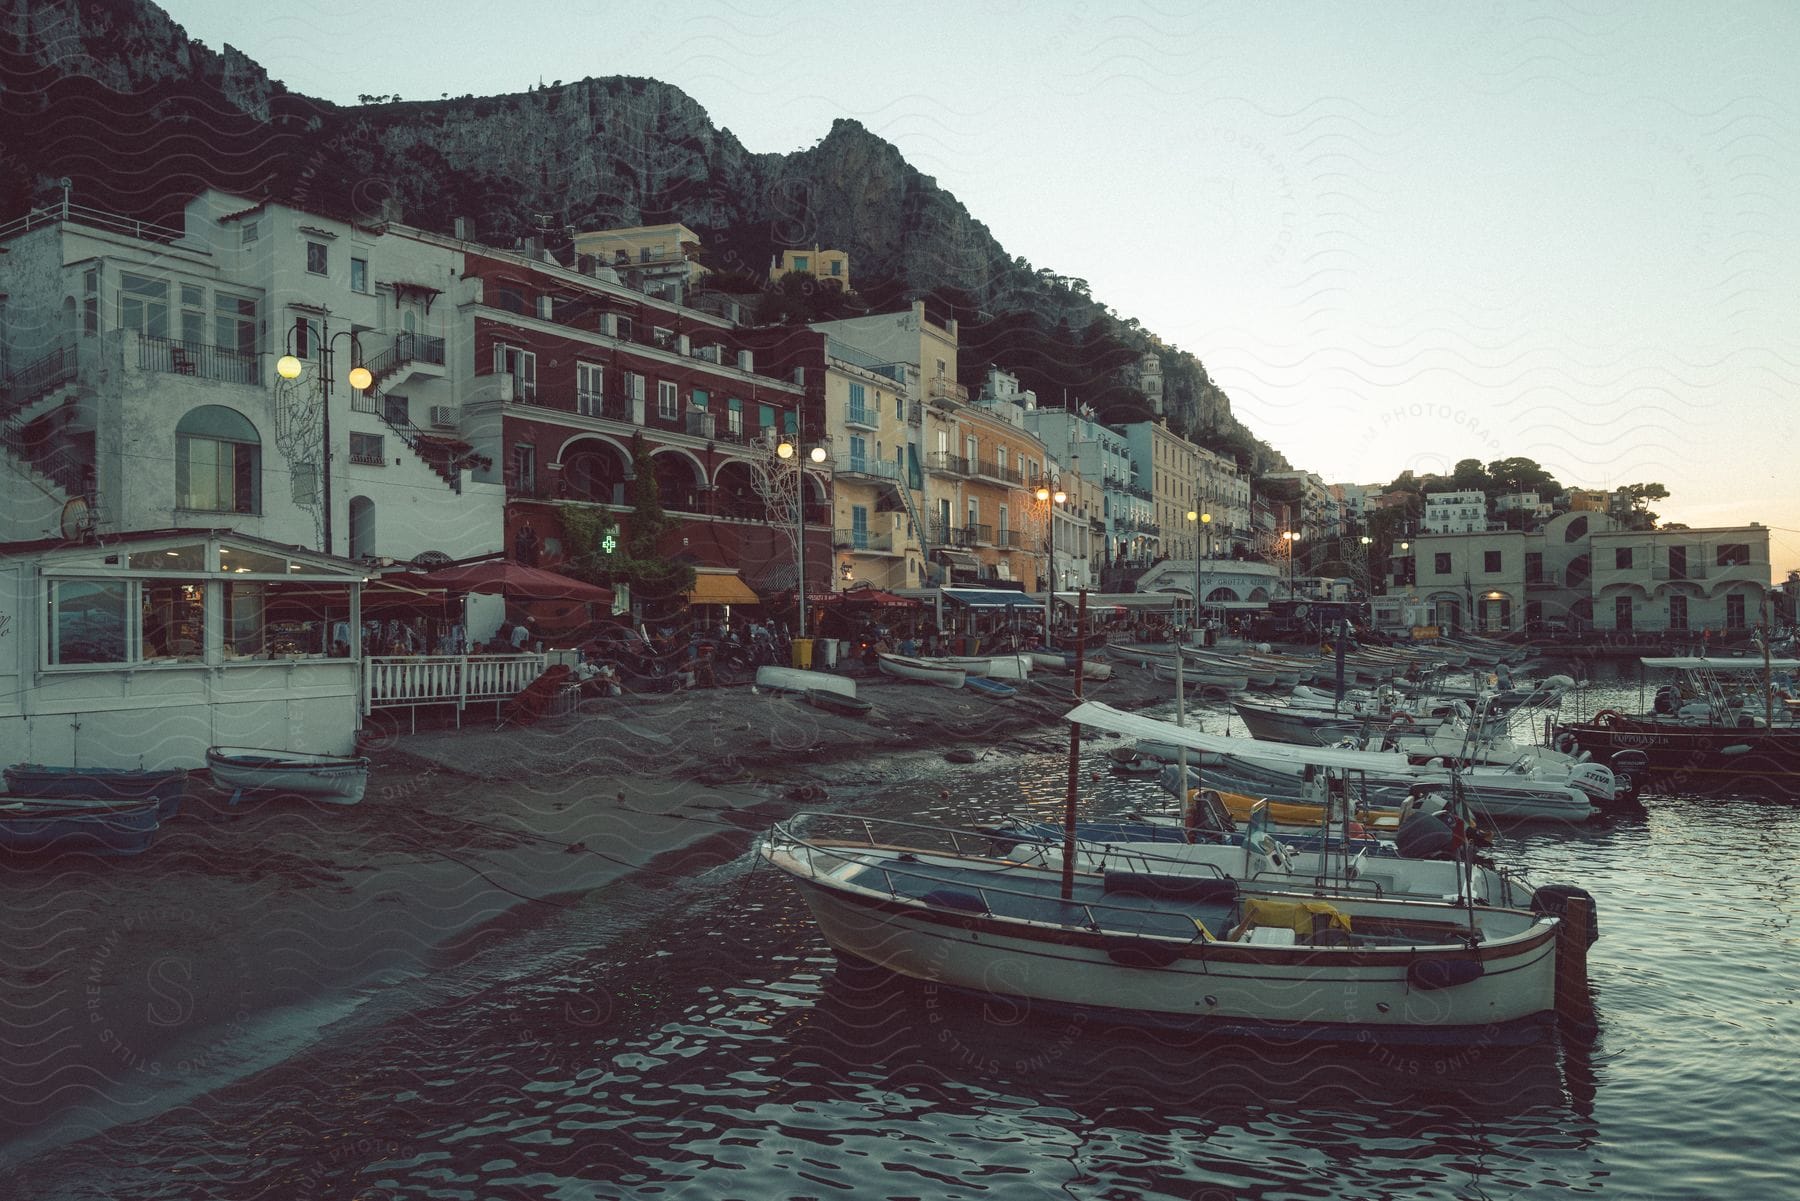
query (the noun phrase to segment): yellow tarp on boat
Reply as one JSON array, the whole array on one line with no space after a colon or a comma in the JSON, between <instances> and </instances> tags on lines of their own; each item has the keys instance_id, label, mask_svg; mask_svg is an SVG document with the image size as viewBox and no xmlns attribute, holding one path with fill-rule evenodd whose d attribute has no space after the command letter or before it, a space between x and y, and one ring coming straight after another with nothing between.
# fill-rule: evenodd
<instances>
[{"instance_id":1,"label":"yellow tarp on boat","mask_svg":"<svg viewBox=\"0 0 1800 1201\"><path fill-rule=\"evenodd\" d=\"M1352 931L1349 917L1328 903L1321 901L1294 902L1273 900L1250 899L1245 901L1243 922L1240 929L1247 930L1253 927L1291 928L1300 942L1314 941L1321 934L1336 931L1348 934Z\"/></svg>"}]
</instances>

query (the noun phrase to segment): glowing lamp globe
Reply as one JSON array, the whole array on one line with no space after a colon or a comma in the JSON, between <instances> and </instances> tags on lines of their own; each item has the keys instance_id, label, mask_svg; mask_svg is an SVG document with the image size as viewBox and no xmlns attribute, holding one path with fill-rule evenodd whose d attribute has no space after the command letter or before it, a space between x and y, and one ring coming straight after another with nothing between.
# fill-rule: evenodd
<instances>
[{"instance_id":1,"label":"glowing lamp globe","mask_svg":"<svg viewBox=\"0 0 1800 1201\"><path fill-rule=\"evenodd\" d=\"M371 372L365 367L359 365L351 369L347 375L347 380L351 387L360 391L368 389L373 382Z\"/></svg>"},{"instance_id":2,"label":"glowing lamp globe","mask_svg":"<svg viewBox=\"0 0 1800 1201\"><path fill-rule=\"evenodd\" d=\"M823 447L814 447L811 451L809 457L816 464L823 463L827 457L827 453Z\"/></svg>"},{"instance_id":3,"label":"glowing lamp globe","mask_svg":"<svg viewBox=\"0 0 1800 1201\"><path fill-rule=\"evenodd\" d=\"M778 457L784 460L792 458L795 453L795 449L792 444L784 441L777 446L776 451Z\"/></svg>"},{"instance_id":4,"label":"glowing lamp globe","mask_svg":"<svg viewBox=\"0 0 1800 1201\"><path fill-rule=\"evenodd\" d=\"M302 372L302 363L298 358L292 355L284 355L278 359L276 366L276 372L283 379L292 380L298 378Z\"/></svg>"},{"instance_id":5,"label":"glowing lamp globe","mask_svg":"<svg viewBox=\"0 0 1800 1201\"><path fill-rule=\"evenodd\" d=\"M1035 496L1040 502L1049 500L1050 496L1050 491L1046 488L1041 487L1036 490Z\"/></svg>"}]
</instances>

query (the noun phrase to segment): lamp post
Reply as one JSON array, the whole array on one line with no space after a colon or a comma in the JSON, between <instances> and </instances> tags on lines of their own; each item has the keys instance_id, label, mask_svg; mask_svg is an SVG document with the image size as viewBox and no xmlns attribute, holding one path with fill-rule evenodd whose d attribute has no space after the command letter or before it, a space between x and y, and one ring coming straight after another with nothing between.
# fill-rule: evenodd
<instances>
[{"instance_id":1,"label":"lamp post","mask_svg":"<svg viewBox=\"0 0 1800 1201\"><path fill-rule=\"evenodd\" d=\"M1045 508L1049 564L1049 576L1045 602L1045 645L1047 650L1053 645L1052 630L1054 597L1058 584L1055 562L1054 516L1056 507L1066 503L1067 494L1059 488L1053 492L1049 487L1041 486L1035 490L1035 497Z\"/></svg>"},{"instance_id":2,"label":"lamp post","mask_svg":"<svg viewBox=\"0 0 1800 1201\"><path fill-rule=\"evenodd\" d=\"M1290 602L1295 599L1294 588L1294 558L1301 535L1297 532L1291 530L1283 532L1282 536L1288 547L1288 594Z\"/></svg>"},{"instance_id":3,"label":"lamp post","mask_svg":"<svg viewBox=\"0 0 1800 1201\"><path fill-rule=\"evenodd\" d=\"M776 454L783 466L790 467L795 474L796 561L798 613L795 638L806 638L806 606L805 545L805 498L804 463L797 460L798 451L796 445L784 437L776 446ZM814 465L823 464L828 456L823 446L814 446L806 456Z\"/></svg>"},{"instance_id":4,"label":"lamp post","mask_svg":"<svg viewBox=\"0 0 1800 1201\"><path fill-rule=\"evenodd\" d=\"M321 465L321 540L324 553L334 553L332 521L331 470L332 441L330 417L333 386L332 362L336 340L349 337L353 364L344 379L358 393L372 386L373 377L367 368L361 365L360 347L353 329L330 334L328 312L322 323L318 343L320 362L317 381L320 396L323 451ZM302 327L296 326L288 331L285 354L276 361L276 373L282 379L290 382L298 380L305 371L305 363L294 351L308 349L296 345Z\"/></svg>"},{"instance_id":5,"label":"lamp post","mask_svg":"<svg viewBox=\"0 0 1800 1201\"><path fill-rule=\"evenodd\" d=\"M1210 558L1210 525L1212 518L1211 513L1191 510L1187 514L1187 519L1198 524L1200 532L1196 534L1196 555L1194 580L1193 615L1196 629L1200 619L1202 596L1202 572L1201 539L1200 533L1204 533L1205 541L1205 557Z\"/></svg>"}]
</instances>

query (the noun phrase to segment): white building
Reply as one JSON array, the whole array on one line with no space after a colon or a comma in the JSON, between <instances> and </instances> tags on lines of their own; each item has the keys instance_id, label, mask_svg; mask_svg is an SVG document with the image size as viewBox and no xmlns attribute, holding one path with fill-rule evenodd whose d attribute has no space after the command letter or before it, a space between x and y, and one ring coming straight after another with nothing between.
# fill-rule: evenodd
<instances>
[{"instance_id":1,"label":"white building","mask_svg":"<svg viewBox=\"0 0 1800 1201\"><path fill-rule=\"evenodd\" d=\"M182 230L160 229L67 205L41 211L0 230L0 291L7 295L2 341L9 387L0 398L0 439L7 449L0 472L0 538L23 540L70 533L225 527L273 542L359 557L411 558L430 551L456 559L499 550L503 541L503 489L470 480L467 447L456 439L458 386L474 364L461 341L462 253L408 236L212 191L189 203ZM344 379L357 363L372 371L372 384L359 391ZM301 362L299 379L281 379L274 366L286 354Z\"/></svg>"},{"instance_id":2,"label":"white building","mask_svg":"<svg viewBox=\"0 0 1800 1201\"><path fill-rule=\"evenodd\" d=\"M1463 533L1482 532L1487 529L1487 504L1484 492L1474 491L1426 494L1421 529L1422 533Z\"/></svg>"}]
</instances>

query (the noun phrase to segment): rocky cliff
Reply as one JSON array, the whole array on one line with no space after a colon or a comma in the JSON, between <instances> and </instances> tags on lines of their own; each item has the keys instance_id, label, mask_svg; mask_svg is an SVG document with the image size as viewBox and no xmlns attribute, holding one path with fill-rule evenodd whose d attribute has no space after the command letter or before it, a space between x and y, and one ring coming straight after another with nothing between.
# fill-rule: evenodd
<instances>
[{"instance_id":1,"label":"rocky cliff","mask_svg":"<svg viewBox=\"0 0 1800 1201\"><path fill-rule=\"evenodd\" d=\"M890 299L932 293L964 318L970 371L991 361L1099 404L1103 415L1128 417L1142 410L1127 365L1153 341L1133 322L1121 322L1074 283L1008 255L991 231L888 144L854 121L840 119L817 145L791 154L753 154L680 89L648 78L588 79L514 95L338 106L293 95L229 45L218 53L195 42L148 0L10 0L0 15L0 217L13 215L66 176L84 203L166 220L190 194L207 185L272 196L346 216L391 217L446 232L455 217L472 218L478 239L504 245L543 224L586 228L680 220L702 233L715 267L760 276L779 247L820 244L849 250L856 278ZM1284 460L1235 421L1227 399L1192 355L1162 350L1170 422L1254 458L1259 469Z\"/></svg>"}]
</instances>

